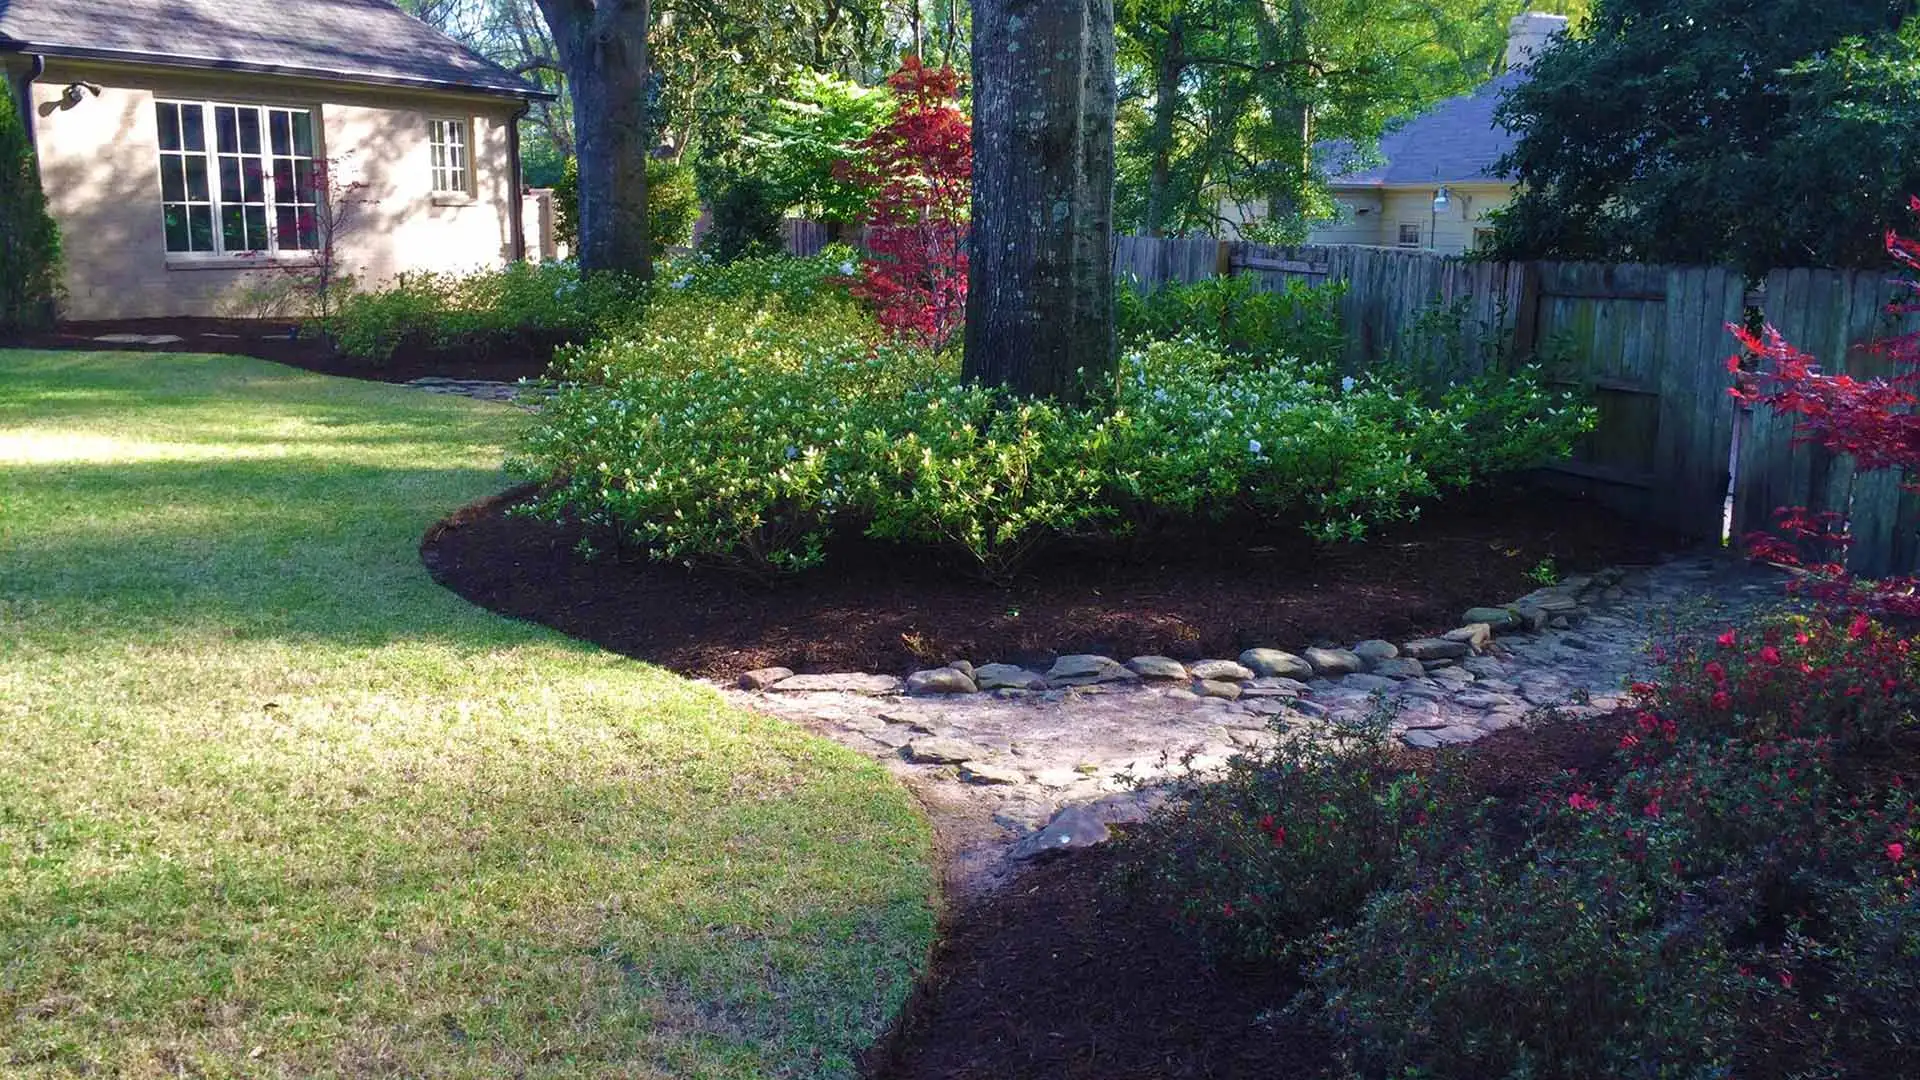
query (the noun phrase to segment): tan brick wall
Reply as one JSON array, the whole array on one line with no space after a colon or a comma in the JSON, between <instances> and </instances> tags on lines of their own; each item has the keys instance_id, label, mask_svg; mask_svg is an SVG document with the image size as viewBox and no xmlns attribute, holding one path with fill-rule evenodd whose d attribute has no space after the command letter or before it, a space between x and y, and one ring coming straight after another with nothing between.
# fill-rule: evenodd
<instances>
[{"instance_id":1,"label":"tan brick wall","mask_svg":"<svg viewBox=\"0 0 1920 1080\"><path fill-rule=\"evenodd\" d=\"M52 60L32 88L43 181L63 238L67 258L65 318L86 319L228 314L248 285L272 276L241 260L213 264L167 256L164 243L154 102L157 98L279 105L311 109L318 119L319 155L340 160L340 176L366 182L358 225L341 243L341 264L364 283L376 283L408 270L462 271L501 265L511 256L513 183L508 156L508 135L515 103L491 97L355 86L272 76L192 72ZM432 191L428 121L437 117L468 119L473 133L473 192L467 199L438 196ZM62 89L80 80L102 88L71 107L61 107Z\"/></svg>"}]
</instances>

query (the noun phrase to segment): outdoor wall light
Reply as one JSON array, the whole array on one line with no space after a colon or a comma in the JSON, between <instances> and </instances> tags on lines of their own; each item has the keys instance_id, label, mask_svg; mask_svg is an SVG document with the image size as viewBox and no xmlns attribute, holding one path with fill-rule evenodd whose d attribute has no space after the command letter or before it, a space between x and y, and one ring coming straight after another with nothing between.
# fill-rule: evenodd
<instances>
[{"instance_id":1,"label":"outdoor wall light","mask_svg":"<svg viewBox=\"0 0 1920 1080\"><path fill-rule=\"evenodd\" d=\"M1442 185L1433 196L1432 206L1435 213L1444 212L1450 206L1451 194L1448 187Z\"/></svg>"},{"instance_id":2,"label":"outdoor wall light","mask_svg":"<svg viewBox=\"0 0 1920 1080\"><path fill-rule=\"evenodd\" d=\"M88 92L97 97L101 94L101 89L98 85L82 82L76 82L65 87L62 92L60 100L62 109L69 109L79 104L83 99L83 92Z\"/></svg>"}]
</instances>

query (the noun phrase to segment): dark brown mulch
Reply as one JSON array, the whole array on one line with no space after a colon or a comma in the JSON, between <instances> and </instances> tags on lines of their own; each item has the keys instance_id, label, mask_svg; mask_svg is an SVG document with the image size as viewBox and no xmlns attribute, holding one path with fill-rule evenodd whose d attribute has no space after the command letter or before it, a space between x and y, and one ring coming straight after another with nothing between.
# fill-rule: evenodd
<instances>
[{"instance_id":1,"label":"dark brown mulch","mask_svg":"<svg viewBox=\"0 0 1920 1080\"><path fill-rule=\"evenodd\" d=\"M1303 983L1291 969L1233 970L1214 965L1160 913L1131 898L1116 876L1125 854L1105 847L1038 866L1001 892L991 894L951 917L928 974L892 1036L874 1051L867 1073L876 1080L1050 1080L1057 1078L1313 1078L1335 1075L1330 1047L1306 1017L1284 1011ZM1602 771L1629 720L1625 715L1559 722L1528 733L1514 728L1489 737L1458 757L1473 793L1503 800L1518 814L1517 801L1532 796L1539 783L1565 770ZM1426 751L1405 751L1408 767L1430 768L1439 755Z\"/></svg>"},{"instance_id":2,"label":"dark brown mulch","mask_svg":"<svg viewBox=\"0 0 1920 1080\"><path fill-rule=\"evenodd\" d=\"M325 374L401 384L424 376L509 382L523 378L538 378L546 372L555 350L570 335L536 331L468 338L444 344L421 340L403 342L390 359L375 361L339 355L316 330L298 330L293 321L213 318L161 318L61 323L54 330L17 336L6 343L28 348L214 353L245 355ZM114 334L175 335L185 339L178 343L130 344L98 342L97 337Z\"/></svg>"},{"instance_id":3,"label":"dark brown mulch","mask_svg":"<svg viewBox=\"0 0 1920 1080\"><path fill-rule=\"evenodd\" d=\"M1057 654L1083 651L1125 657L1155 652L1180 658L1236 655L1245 648L1400 637L1454 626L1466 607L1509 600L1534 588L1526 572L1548 557L1563 571L1652 561L1679 541L1565 495L1518 490L1482 493L1430 509L1421 521L1355 545L1319 548L1294 529L1217 528L1134 549L1063 548L1045 557L1009 590L981 584L926 552L855 541L841 543L821 569L769 586L719 571L691 571L633 555L587 560L574 551L582 532L504 513L523 492L468 508L434 529L423 543L423 556L439 581L474 602L688 674L726 678L757 667L781 665L804 671L901 671L958 658L1044 664Z\"/></svg>"}]
</instances>

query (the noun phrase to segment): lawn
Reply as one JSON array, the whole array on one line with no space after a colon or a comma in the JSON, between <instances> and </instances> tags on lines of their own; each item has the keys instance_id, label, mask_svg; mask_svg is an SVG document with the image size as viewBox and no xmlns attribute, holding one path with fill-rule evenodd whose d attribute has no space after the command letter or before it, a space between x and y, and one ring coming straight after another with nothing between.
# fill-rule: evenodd
<instances>
[{"instance_id":1,"label":"lawn","mask_svg":"<svg viewBox=\"0 0 1920 1080\"><path fill-rule=\"evenodd\" d=\"M498 465L521 414L504 407L313 375L234 357L0 352L0 1070L10 1075L844 1076L905 997L934 933L931 836L908 796L877 766L789 727L729 709L716 694L652 668L471 607L431 583L415 555L419 536L441 514L506 485Z\"/></svg>"}]
</instances>

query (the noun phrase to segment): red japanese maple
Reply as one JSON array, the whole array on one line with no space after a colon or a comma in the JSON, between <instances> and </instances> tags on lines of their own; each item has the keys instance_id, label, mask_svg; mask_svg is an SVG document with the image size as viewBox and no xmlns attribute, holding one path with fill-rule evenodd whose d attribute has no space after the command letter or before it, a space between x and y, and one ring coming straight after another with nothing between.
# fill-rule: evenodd
<instances>
[{"instance_id":1,"label":"red japanese maple","mask_svg":"<svg viewBox=\"0 0 1920 1080\"><path fill-rule=\"evenodd\" d=\"M951 67L930 68L913 56L887 81L897 101L893 119L860 143L866 159L848 175L873 190L866 226L868 255L853 291L874 306L881 324L897 337L936 349L946 346L964 323L968 266L966 245L973 159L969 119L958 103L961 78Z\"/></svg>"},{"instance_id":2,"label":"red japanese maple","mask_svg":"<svg viewBox=\"0 0 1920 1080\"><path fill-rule=\"evenodd\" d=\"M1900 370L1894 376L1866 379L1824 374L1816 358L1795 347L1770 326L1758 335L1735 327L1746 353L1729 358L1729 368L1739 379L1730 393L1741 402L1764 406L1794 419L1796 443L1814 444L1837 454L1850 455L1859 472L1895 471L1906 489L1920 489L1920 335L1908 334L1875 342L1869 348L1891 358ZM1837 512L1814 513L1801 506L1775 511L1780 523L1774 534L1756 534L1746 539L1755 556L1805 570L1800 587L1822 601L1898 615L1920 616L1920 580L1910 577L1857 581L1844 565L1851 538L1845 516ZM1890 255L1903 266L1920 273L1920 242L1889 232L1885 240ZM1917 298L1890 305L1892 314L1920 314L1920 280L1903 283ZM1910 204L1920 214L1920 197Z\"/></svg>"}]
</instances>

